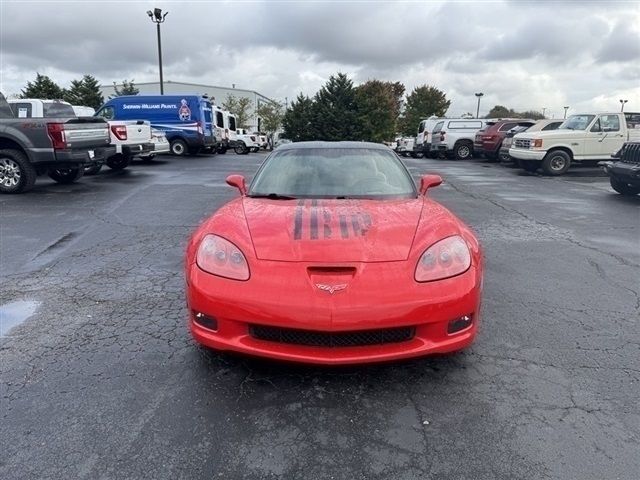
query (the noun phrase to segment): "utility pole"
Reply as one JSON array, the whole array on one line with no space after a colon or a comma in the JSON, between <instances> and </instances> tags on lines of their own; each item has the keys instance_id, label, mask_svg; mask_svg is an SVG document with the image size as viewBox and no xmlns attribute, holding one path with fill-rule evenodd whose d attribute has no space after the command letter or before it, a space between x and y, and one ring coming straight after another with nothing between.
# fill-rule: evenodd
<instances>
[{"instance_id":1,"label":"utility pole","mask_svg":"<svg viewBox=\"0 0 640 480\"><path fill-rule=\"evenodd\" d=\"M479 118L479 114L480 100L481 98L484 94L481 92L477 93L475 93L475 95L477 98L478 99L477 104L477 109L476 118Z\"/></svg>"},{"instance_id":2,"label":"utility pole","mask_svg":"<svg viewBox=\"0 0 640 480\"><path fill-rule=\"evenodd\" d=\"M164 23L165 19L169 12L162 13L162 10L159 8L154 8L153 12L150 9L147 13L152 22L156 24L157 30L157 40L158 48L159 68L160 90L160 95L164 95L163 82L162 53L161 46L161 35L160 24Z\"/></svg>"},{"instance_id":3,"label":"utility pole","mask_svg":"<svg viewBox=\"0 0 640 480\"><path fill-rule=\"evenodd\" d=\"M621 112L624 112L624 105L629 101L627 100L620 99L621 107Z\"/></svg>"}]
</instances>

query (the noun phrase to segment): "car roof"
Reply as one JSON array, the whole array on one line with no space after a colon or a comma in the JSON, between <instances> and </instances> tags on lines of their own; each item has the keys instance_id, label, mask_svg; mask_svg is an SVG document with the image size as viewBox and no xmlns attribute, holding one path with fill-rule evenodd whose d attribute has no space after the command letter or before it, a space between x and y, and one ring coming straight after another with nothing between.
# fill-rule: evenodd
<instances>
[{"instance_id":1,"label":"car roof","mask_svg":"<svg viewBox=\"0 0 640 480\"><path fill-rule=\"evenodd\" d=\"M306 141L304 142L295 142L283 145L278 148L278 151L281 151L297 149L331 148L350 149L360 149L364 148L368 149L385 150L391 150L386 145L370 142L346 141Z\"/></svg>"}]
</instances>

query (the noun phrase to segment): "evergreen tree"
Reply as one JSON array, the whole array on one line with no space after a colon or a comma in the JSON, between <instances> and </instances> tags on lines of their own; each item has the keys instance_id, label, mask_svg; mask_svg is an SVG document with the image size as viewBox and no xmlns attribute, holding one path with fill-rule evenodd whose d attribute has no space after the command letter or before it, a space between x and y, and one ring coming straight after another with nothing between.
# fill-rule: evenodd
<instances>
[{"instance_id":1,"label":"evergreen tree","mask_svg":"<svg viewBox=\"0 0 640 480\"><path fill-rule=\"evenodd\" d=\"M291 104L285 114L282 122L284 131L283 136L293 141L307 141L315 139L312 126L313 114L313 100L301 93L297 97Z\"/></svg>"},{"instance_id":2,"label":"evergreen tree","mask_svg":"<svg viewBox=\"0 0 640 480\"><path fill-rule=\"evenodd\" d=\"M396 122L398 117L401 99L404 92L404 86L400 83L385 82L374 79L356 87L356 104L358 116L358 124L360 128L360 139L379 143L393 139L396 132Z\"/></svg>"},{"instance_id":3,"label":"evergreen tree","mask_svg":"<svg viewBox=\"0 0 640 480\"><path fill-rule=\"evenodd\" d=\"M400 123L402 135L412 136L416 134L418 125L422 119L432 116L444 116L450 105L451 101L446 99L446 94L440 90L432 86L425 85L414 88L407 97L405 110Z\"/></svg>"},{"instance_id":4,"label":"evergreen tree","mask_svg":"<svg viewBox=\"0 0 640 480\"><path fill-rule=\"evenodd\" d=\"M130 95L139 95L139 89L135 87L134 80L128 81L125 79L122 83L122 88L118 88L115 81L113 82L114 88L115 93L109 97L110 99L121 96Z\"/></svg>"},{"instance_id":5,"label":"evergreen tree","mask_svg":"<svg viewBox=\"0 0 640 480\"><path fill-rule=\"evenodd\" d=\"M314 98L312 121L312 129L316 140L336 141L345 140L359 140L360 125L358 123L358 117L356 109L355 91L352 80L342 73L331 76L327 82L316 94Z\"/></svg>"},{"instance_id":6,"label":"evergreen tree","mask_svg":"<svg viewBox=\"0 0 640 480\"><path fill-rule=\"evenodd\" d=\"M80 80L73 80L69 89L64 92L64 99L73 105L93 107L96 111L104 103L104 99L101 93L98 81L92 75L86 75Z\"/></svg>"},{"instance_id":7,"label":"evergreen tree","mask_svg":"<svg viewBox=\"0 0 640 480\"><path fill-rule=\"evenodd\" d=\"M33 82L28 82L26 87L22 91L20 98L51 99L62 99L64 96L64 90L61 88L47 76L37 73L36 78Z\"/></svg>"},{"instance_id":8,"label":"evergreen tree","mask_svg":"<svg viewBox=\"0 0 640 480\"><path fill-rule=\"evenodd\" d=\"M228 95L226 101L222 105L223 109L227 110L235 115L237 127L242 128L246 128L249 119L250 109L252 105L251 99L244 97L236 97L232 95Z\"/></svg>"}]
</instances>

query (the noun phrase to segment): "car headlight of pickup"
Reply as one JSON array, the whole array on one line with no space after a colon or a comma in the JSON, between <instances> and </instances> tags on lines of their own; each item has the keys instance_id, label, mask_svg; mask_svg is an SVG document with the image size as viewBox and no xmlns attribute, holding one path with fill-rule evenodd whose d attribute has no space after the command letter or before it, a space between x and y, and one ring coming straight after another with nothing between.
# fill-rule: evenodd
<instances>
[{"instance_id":1,"label":"car headlight of pickup","mask_svg":"<svg viewBox=\"0 0 640 480\"><path fill-rule=\"evenodd\" d=\"M530 148L542 148L543 140L541 139L532 139L530 142Z\"/></svg>"}]
</instances>

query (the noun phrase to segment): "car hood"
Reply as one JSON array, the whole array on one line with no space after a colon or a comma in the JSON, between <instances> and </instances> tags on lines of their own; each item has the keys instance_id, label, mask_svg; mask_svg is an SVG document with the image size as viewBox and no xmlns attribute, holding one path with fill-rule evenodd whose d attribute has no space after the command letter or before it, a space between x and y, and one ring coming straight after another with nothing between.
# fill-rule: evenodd
<instances>
[{"instance_id":1,"label":"car hood","mask_svg":"<svg viewBox=\"0 0 640 480\"><path fill-rule=\"evenodd\" d=\"M409 255L424 203L423 197L398 200L316 199L276 200L243 198L243 209L257 258L262 260L334 263L339 262L373 262L406 260Z\"/></svg>"},{"instance_id":2,"label":"car hood","mask_svg":"<svg viewBox=\"0 0 640 480\"><path fill-rule=\"evenodd\" d=\"M534 138L551 139L576 138L576 136L583 136L587 134L585 130L557 129L558 130L538 131L527 131L516 134L513 138L524 139L530 139Z\"/></svg>"}]
</instances>

